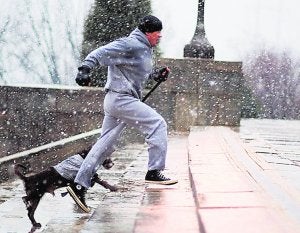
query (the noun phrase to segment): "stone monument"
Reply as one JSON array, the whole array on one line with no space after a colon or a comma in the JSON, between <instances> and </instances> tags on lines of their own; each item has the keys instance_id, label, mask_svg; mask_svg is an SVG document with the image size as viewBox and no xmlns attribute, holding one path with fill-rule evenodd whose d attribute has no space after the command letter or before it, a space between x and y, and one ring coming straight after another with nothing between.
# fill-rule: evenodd
<instances>
[{"instance_id":1,"label":"stone monument","mask_svg":"<svg viewBox=\"0 0 300 233\"><path fill-rule=\"evenodd\" d=\"M215 59L214 58L214 48L209 42L206 36L204 25L204 8L205 0L199 0L198 3L198 11L197 24L195 32L190 44L187 44L184 48L184 57L197 58Z\"/></svg>"}]
</instances>

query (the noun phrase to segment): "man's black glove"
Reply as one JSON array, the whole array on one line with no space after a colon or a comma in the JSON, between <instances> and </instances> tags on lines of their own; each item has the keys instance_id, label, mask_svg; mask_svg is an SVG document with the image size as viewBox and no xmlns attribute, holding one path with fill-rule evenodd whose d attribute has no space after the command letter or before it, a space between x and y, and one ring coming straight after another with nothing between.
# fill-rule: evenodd
<instances>
[{"instance_id":1,"label":"man's black glove","mask_svg":"<svg viewBox=\"0 0 300 233\"><path fill-rule=\"evenodd\" d=\"M159 68L155 69L153 73L151 74L151 78L157 82L163 82L167 80L170 70L168 67L162 67L164 68Z\"/></svg>"},{"instance_id":2,"label":"man's black glove","mask_svg":"<svg viewBox=\"0 0 300 233\"><path fill-rule=\"evenodd\" d=\"M90 75L90 71L91 69L87 66L83 66L85 65L78 67L78 72L75 80L78 85L83 86L89 86L89 85L91 81Z\"/></svg>"}]
</instances>

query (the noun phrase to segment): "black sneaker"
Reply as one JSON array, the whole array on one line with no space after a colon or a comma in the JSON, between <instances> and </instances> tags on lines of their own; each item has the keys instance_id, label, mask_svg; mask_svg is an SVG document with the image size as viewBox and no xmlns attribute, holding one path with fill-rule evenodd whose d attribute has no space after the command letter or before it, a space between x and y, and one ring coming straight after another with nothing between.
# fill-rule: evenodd
<instances>
[{"instance_id":1,"label":"black sneaker","mask_svg":"<svg viewBox=\"0 0 300 233\"><path fill-rule=\"evenodd\" d=\"M77 184L77 185L68 186L67 189L68 192L75 202L84 212L88 213L90 212L90 208L87 205L85 201L85 196L87 189L83 187L82 186Z\"/></svg>"},{"instance_id":2,"label":"black sneaker","mask_svg":"<svg viewBox=\"0 0 300 233\"><path fill-rule=\"evenodd\" d=\"M161 184L166 185L170 185L178 183L178 180L173 180L169 178L167 178L158 170L149 170L146 175L145 180L146 183Z\"/></svg>"}]
</instances>

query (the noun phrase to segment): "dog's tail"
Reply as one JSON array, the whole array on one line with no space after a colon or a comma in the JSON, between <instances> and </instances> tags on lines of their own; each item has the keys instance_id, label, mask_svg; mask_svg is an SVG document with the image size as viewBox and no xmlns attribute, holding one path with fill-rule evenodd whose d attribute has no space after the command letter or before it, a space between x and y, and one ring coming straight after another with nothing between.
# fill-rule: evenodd
<instances>
[{"instance_id":1,"label":"dog's tail","mask_svg":"<svg viewBox=\"0 0 300 233\"><path fill-rule=\"evenodd\" d=\"M24 181L25 181L27 177L22 173L21 169L25 170L27 169L26 166L25 166L21 164L18 164L14 165L14 171L17 176Z\"/></svg>"}]
</instances>

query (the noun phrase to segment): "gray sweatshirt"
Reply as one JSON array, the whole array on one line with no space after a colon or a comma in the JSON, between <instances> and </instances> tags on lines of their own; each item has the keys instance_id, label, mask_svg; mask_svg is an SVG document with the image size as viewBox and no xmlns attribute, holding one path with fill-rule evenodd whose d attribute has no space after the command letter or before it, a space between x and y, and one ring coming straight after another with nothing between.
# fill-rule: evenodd
<instances>
[{"instance_id":1,"label":"gray sweatshirt","mask_svg":"<svg viewBox=\"0 0 300 233\"><path fill-rule=\"evenodd\" d=\"M140 99L142 88L152 70L152 48L144 33L143 33L138 29L136 29L127 37L116 40L93 51L85 58L82 65L86 65L92 69L97 65L108 66L108 75L105 89L115 91L121 93L127 93L135 97Z\"/></svg>"}]
</instances>

